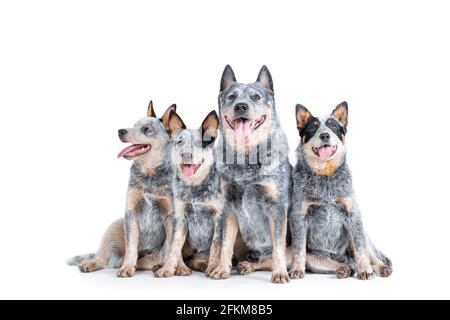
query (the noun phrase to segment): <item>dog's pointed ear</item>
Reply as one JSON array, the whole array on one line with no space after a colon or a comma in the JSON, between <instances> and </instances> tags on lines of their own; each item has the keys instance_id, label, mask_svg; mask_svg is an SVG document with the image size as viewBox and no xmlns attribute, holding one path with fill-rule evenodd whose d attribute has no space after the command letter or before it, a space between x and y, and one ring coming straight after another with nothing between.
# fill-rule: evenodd
<instances>
[{"instance_id":1,"label":"dog's pointed ear","mask_svg":"<svg viewBox=\"0 0 450 320\"><path fill-rule=\"evenodd\" d=\"M231 85L237 81L233 70L232 69L230 65L227 65L224 70L222 76L220 86L220 92L222 92L228 88Z\"/></svg>"},{"instance_id":2,"label":"dog's pointed ear","mask_svg":"<svg viewBox=\"0 0 450 320\"><path fill-rule=\"evenodd\" d=\"M157 117L154 111L152 99L149 103L147 111L147 117L151 117L155 118Z\"/></svg>"},{"instance_id":3,"label":"dog's pointed ear","mask_svg":"<svg viewBox=\"0 0 450 320\"><path fill-rule=\"evenodd\" d=\"M307 108L300 104L297 104L296 107L296 112L297 128L299 129L300 135L301 133L301 132L306 126L312 115Z\"/></svg>"},{"instance_id":4,"label":"dog's pointed ear","mask_svg":"<svg viewBox=\"0 0 450 320\"><path fill-rule=\"evenodd\" d=\"M264 65L259 72L257 80L261 85L272 93L274 92L273 86L273 82L272 77L269 70L268 70L267 66Z\"/></svg>"},{"instance_id":5,"label":"dog's pointed ear","mask_svg":"<svg viewBox=\"0 0 450 320\"><path fill-rule=\"evenodd\" d=\"M218 135L219 119L217 114L216 111L212 111L212 112L208 114L208 115L203 122L201 127L203 146L203 148L207 147L215 141Z\"/></svg>"},{"instance_id":6,"label":"dog's pointed ear","mask_svg":"<svg viewBox=\"0 0 450 320\"><path fill-rule=\"evenodd\" d=\"M174 111L172 110L170 113L169 117L168 126L169 135L172 137L180 131L186 129L186 127L183 121L179 115Z\"/></svg>"},{"instance_id":7,"label":"dog's pointed ear","mask_svg":"<svg viewBox=\"0 0 450 320\"><path fill-rule=\"evenodd\" d=\"M348 105L345 101L341 103L333 110L332 115L337 118L338 121L346 127L347 127L348 123Z\"/></svg>"},{"instance_id":8,"label":"dog's pointed ear","mask_svg":"<svg viewBox=\"0 0 450 320\"><path fill-rule=\"evenodd\" d=\"M172 104L165 112L164 114L160 120L167 129L169 128L169 121L171 111L176 112L177 107L176 104Z\"/></svg>"}]
</instances>

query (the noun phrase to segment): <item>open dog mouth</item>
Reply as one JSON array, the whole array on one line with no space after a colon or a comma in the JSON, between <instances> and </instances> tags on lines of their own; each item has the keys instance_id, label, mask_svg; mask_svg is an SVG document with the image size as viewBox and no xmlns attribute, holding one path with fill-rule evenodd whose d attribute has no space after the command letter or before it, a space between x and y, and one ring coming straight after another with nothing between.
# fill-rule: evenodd
<instances>
[{"instance_id":1,"label":"open dog mouth","mask_svg":"<svg viewBox=\"0 0 450 320\"><path fill-rule=\"evenodd\" d=\"M225 118L228 124L234 131L234 136L236 141L244 143L248 141L250 137L266 120L266 115L263 115L260 119L254 120L247 119L242 117L231 120L226 117Z\"/></svg>"},{"instance_id":2,"label":"open dog mouth","mask_svg":"<svg viewBox=\"0 0 450 320\"><path fill-rule=\"evenodd\" d=\"M191 177L195 175L204 162L204 160L203 160L198 164L181 164L181 172L184 177Z\"/></svg>"},{"instance_id":3,"label":"open dog mouth","mask_svg":"<svg viewBox=\"0 0 450 320\"><path fill-rule=\"evenodd\" d=\"M319 147L313 147L312 149L315 155L319 157L324 160L327 160L334 156L337 150L337 146L327 145L323 145Z\"/></svg>"},{"instance_id":4,"label":"open dog mouth","mask_svg":"<svg viewBox=\"0 0 450 320\"><path fill-rule=\"evenodd\" d=\"M151 145L145 144L134 144L124 149L118 154L118 158L132 159L145 154L151 150Z\"/></svg>"}]
</instances>

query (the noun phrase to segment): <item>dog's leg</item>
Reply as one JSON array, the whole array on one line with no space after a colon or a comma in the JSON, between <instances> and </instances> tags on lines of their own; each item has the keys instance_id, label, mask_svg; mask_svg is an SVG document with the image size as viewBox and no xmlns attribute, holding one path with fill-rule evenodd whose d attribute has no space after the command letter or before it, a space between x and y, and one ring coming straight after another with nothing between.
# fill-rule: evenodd
<instances>
[{"instance_id":1,"label":"dog's leg","mask_svg":"<svg viewBox=\"0 0 450 320\"><path fill-rule=\"evenodd\" d=\"M272 269L272 255L265 257L260 261L258 262L253 262L245 261L238 263L237 268L239 274L242 275L248 275L253 272L256 271L271 271Z\"/></svg>"},{"instance_id":2,"label":"dog's leg","mask_svg":"<svg viewBox=\"0 0 450 320\"><path fill-rule=\"evenodd\" d=\"M121 252L122 254L125 250L124 219L119 219L109 226L104 235L101 242L100 248L92 261L88 261L82 264L79 268L81 272L86 273L97 271L105 268L114 252L113 251Z\"/></svg>"},{"instance_id":3,"label":"dog's leg","mask_svg":"<svg viewBox=\"0 0 450 320\"><path fill-rule=\"evenodd\" d=\"M126 247L124 261L122 266L119 270L117 274L118 278L123 278L132 277L135 271L138 257L138 249L139 233L140 233L138 224L136 216L134 212L128 211L125 217L125 237Z\"/></svg>"},{"instance_id":4,"label":"dog's leg","mask_svg":"<svg viewBox=\"0 0 450 320\"><path fill-rule=\"evenodd\" d=\"M371 263L367 239L364 232L363 225L359 211L354 207L349 211L347 211L346 227L349 234L349 243L354 255L356 261L357 267L357 275L358 279L363 280L368 280L373 278L374 272Z\"/></svg>"},{"instance_id":5,"label":"dog's leg","mask_svg":"<svg viewBox=\"0 0 450 320\"><path fill-rule=\"evenodd\" d=\"M389 277L393 272L392 268L386 265L374 254L372 250L369 250L370 262L374 269L377 275L381 277Z\"/></svg>"},{"instance_id":6,"label":"dog's leg","mask_svg":"<svg viewBox=\"0 0 450 320\"><path fill-rule=\"evenodd\" d=\"M218 266L211 274L211 279L227 279L230 274L233 252L234 246L238 232L238 224L236 215L229 211L224 213L224 222L221 253L220 262Z\"/></svg>"},{"instance_id":7,"label":"dog's leg","mask_svg":"<svg viewBox=\"0 0 450 320\"><path fill-rule=\"evenodd\" d=\"M200 252L195 254L194 255L187 263L186 262L187 267L193 270L204 273L206 270L208 266L208 262L210 258L210 256L209 252Z\"/></svg>"},{"instance_id":8,"label":"dog's leg","mask_svg":"<svg viewBox=\"0 0 450 320\"><path fill-rule=\"evenodd\" d=\"M216 213L214 220L214 234L211 246L209 257L209 262L207 267L205 271L205 277L210 277L212 272L217 268L220 262L221 251L222 237L223 232L222 228L223 228L221 221L221 213Z\"/></svg>"},{"instance_id":9,"label":"dog's leg","mask_svg":"<svg viewBox=\"0 0 450 320\"><path fill-rule=\"evenodd\" d=\"M286 246L287 224L287 213L283 211L279 214L272 214L269 218L269 222L271 230L272 235L273 247L272 255L273 259L272 274L272 283L285 283L289 282L289 276L287 271L286 258Z\"/></svg>"},{"instance_id":10,"label":"dog's leg","mask_svg":"<svg viewBox=\"0 0 450 320\"><path fill-rule=\"evenodd\" d=\"M160 265L163 260L163 258L161 252L157 251L158 252L153 252L144 256L137 261L137 269L140 270L153 270L155 266L157 266L159 263Z\"/></svg>"},{"instance_id":11,"label":"dog's leg","mask_svg":"<svg viewBox=\"0 0 450 320\"><path fill-rule=\"evenodd\" d=\"M166 238L164 244L164 262L165 262L170 253L171 245L173 237L173 230L174 222L173 215L168 215L170 216L167 216L164 222L166 233Z\"/></svg>"},{"instance_id":12,"label":"dog's leg","mask_svg":"<svg viewBox=\"0 0 450 320\"><path fill-rule=\"evenodd\" d=\"M315 273L335 273L338 279L342 279L350 277L352 274L352 269L349 265L338 262L330 258L318 255L311 254L307 254L306 262L307 268L311 271Z\"/></svg>"},{"instance_id":13,"label":"dog's leg","mask_svg":"<svg viewBox=\"0 0 450 320\"><path fill-rule=\"evenodd\" d=\"M166 278L171 277L175 274L185 276L191 274L190 270L184 263L182 256L182 249L185 243L187 235L187 226L184 215L186 204L177 200L175 203L175 220L173 233L173 237L169 254L165 260L164 266L162 268L155 272L155 277L160 278Z\"/></svg>"}]
</instances>

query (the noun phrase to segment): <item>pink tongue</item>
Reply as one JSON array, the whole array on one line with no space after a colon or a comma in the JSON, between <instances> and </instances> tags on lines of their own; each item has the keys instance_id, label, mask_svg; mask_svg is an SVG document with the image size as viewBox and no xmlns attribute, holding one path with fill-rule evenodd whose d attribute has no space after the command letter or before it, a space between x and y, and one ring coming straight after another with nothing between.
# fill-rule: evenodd
<instances>
[{"instance_id":1,"label":"pink tongue","mask_svg":"<svg viewBox=\"0 0 450 320\"><path fill-rule=\"evenodd\" d=\"M333 151L333 147L331 146L324 146L320 148L319 149L319 155L322 159L323 158L327 159L331 157Z\"/></svg>"},{"instance_id":2,"label":"pink tongue","mask_svg":"<svg viewBox=\"0 0 450 320\"><path fill-rule=\"evenodd\" d=\"M245 143L248 139L252 132L251 125L252 127L252 121L243 119L236 119L234 123L235 127L235 131L234 132L236 141L243 143Z\"/></svg>"},{"instance_id":3,"label":"pink tongue","mask_svg":"<svg viewBox=\"0 0 450 320\"><path fill-rule=\"evenodd\" d=\"M124 156L130 152L133 151L141 149L144 146L142 145L132 145L128 147L123 150L118 154L118 158L120 158Z\"/></svg>"},{"instance_id":4,"label":"pink tongue","mask_svg":"<svg viewBox=\"0 0 450 320\"><path fill-rule=\"evenodd\" d=\"M182 167L182 172L183 176L188 177L190 177L194 175L196 169L196 165L195 164L189 165L191 164L184 164Z\"/></svg>"}]
</instances>

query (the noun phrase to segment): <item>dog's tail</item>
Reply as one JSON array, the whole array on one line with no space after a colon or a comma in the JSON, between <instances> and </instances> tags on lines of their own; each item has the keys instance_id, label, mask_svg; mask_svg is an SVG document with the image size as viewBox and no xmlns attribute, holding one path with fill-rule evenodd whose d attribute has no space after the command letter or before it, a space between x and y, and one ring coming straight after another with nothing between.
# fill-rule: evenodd
<instances>
[{"instance_id":1,"label":"dog's tail","mask_svg":"<svg viewBox=\"0 0 450 320\"><path fill-rule=\"evenodd\" d=\"M74 257L67 261L67 264L71 266L75 266L79 267L84 264L90 261L92 261L96 258L96 254L95 254L91 253L93 254L79 255Z\"/></svg>"}]
</instances>

